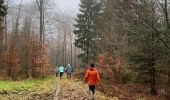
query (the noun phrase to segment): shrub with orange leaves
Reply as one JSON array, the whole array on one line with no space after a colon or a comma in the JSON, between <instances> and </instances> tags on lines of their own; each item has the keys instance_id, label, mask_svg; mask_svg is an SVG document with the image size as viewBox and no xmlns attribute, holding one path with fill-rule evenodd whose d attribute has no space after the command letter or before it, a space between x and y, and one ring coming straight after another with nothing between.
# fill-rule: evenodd
<instances>
[{"instance_id":1,"label":"shrub with orange leaves","mask_svg":"<svg viewBox=\"0 0 170 100\"><path fill-rule=\"evenodd\" d=\"M34 65L35 75L37 77L43 77L49 74L50 72L50 65L47 54L47 50L46 46L43 45L40 41L36 41L35 43L34 54L35 58L32 59L34 59L32 63L34 63L35 67Z\"/></svg>"},{"instance_id":2,"label":"shrub with orange leaves","mask_svg":"<svg viewBox=\"0 0 170 100\"><path fill-rule=\"evenodd\" d=\"M11 44L11 45L12 46L8 47L8 51L7 49L3 56L3 61L9 66L8 71L8 77L10 77L11 75L12 79L12 80L16 80L17 74L19 71L21 67L20 66L20 62L16 48L16 45L15 44Z\"/></svg>"},{"instance_id":3,"label":"shrub with orange leaves","mask_svg":"<svg viewBox=\"0 0 170 100\"><path fill-rule=\"evenodd\" d=\"M124 64L122 59L118 56L114 55L112 55L106 52L107 53L103 53L98 55L98 64L100 67L99 66L99 71L103 77L108 79L109 78L116 78L114 79L119 80L118 78L120 78L120 76L123 72L123 67L122 69L123 64Z\"/></svg>"}]
</instances>

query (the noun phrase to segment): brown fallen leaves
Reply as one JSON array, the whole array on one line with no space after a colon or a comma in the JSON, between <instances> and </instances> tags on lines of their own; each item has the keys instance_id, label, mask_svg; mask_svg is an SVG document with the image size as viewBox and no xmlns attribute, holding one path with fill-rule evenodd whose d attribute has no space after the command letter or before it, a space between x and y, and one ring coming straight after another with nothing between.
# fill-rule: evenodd
<instances>
[{"instance_id":1,"label":"brown fallen leaves","mask_svg":"<svg viewBox=\"0 0 170 100\"><path fill-rule=\"evenodd\" d=\"M75 79L71 79L69 80L64 77L62 77L64 78L60 80L61 79L57 79L58 82L59 80L60 85L60 90L58 94L58 100L90 100L93 98L87 94L88 87L87 84L85 84L79 80ZM115 97L113 97L105 96L104 94L97 91L95 96L95 100L119 100Z\"/></svg>"}]
</instances>

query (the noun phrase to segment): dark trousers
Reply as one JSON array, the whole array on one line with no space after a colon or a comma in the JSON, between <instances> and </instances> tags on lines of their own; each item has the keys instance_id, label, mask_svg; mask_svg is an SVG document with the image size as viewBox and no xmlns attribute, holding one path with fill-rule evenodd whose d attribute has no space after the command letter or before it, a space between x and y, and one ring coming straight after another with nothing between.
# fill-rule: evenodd
<instances>
[{"instance_id":1,"label":"dark trousers","mask_svg":"<svg viewBox=\"0 0 170 100\"><path fill-rule=\"evenodd\" d=\"M56 73L56 77L58 77L58 73Z\"/></svg>"},{"instance_id":2,"label":"dark trousers","mask_svg":"<svg viewBox=\"0 0 170 100\"><path fill-rule=\"evenodd\" d=\"M63 72L60 72L60 80L62 78L63 74Z\"/></svg>"},{"instance_id":3,"label":"dark trousers","mask_svg":"<svg viewBox=\"0 0 170 100\"><path fill-rule=\"evenodd\" d=\"M89 91L92 91L93 95L95 94L95 85L89 85Z\"/></svg>"},{"instance_id":4,"label":"dark trousers","mask_svg":"<svg viewBox=\"0 0 170 100\"><path fill-rule=\"evenodd\" d=\"M67 73L67 79L71 79L71 73Z\"/></svg>"}]
</instances>

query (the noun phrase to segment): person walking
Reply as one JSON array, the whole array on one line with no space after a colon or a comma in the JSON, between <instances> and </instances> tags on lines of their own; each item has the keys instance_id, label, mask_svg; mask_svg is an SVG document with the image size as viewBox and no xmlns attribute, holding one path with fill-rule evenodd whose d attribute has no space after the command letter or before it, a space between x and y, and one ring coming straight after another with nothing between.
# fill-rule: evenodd
<instances>
[{"instance_id":1,"label":"person walking","mask_svg":"<svg viewBox=\"0 0 170 100\"><path fill-rule=\"evenodd\" d=\"M57 66L55 69L56 77L58 77L59 72L59 68Z\"/></svg>"},{"instance_id":2,"label":"person walking","mask_svg":"<svg viewBox=\"0 0 170 100\"><path fill-rule=\"evenodd\" d=\"M85 77L85 81L88 85L89 86L89 90L88 93L91 94L92 93L94 99L95 89L96 85L98 85L100 81L100 77L98 72L94 65L95 64L91 64L87 71L86 72Z\"/></svg>"},{"instance_id":3,"label":"person walking","mask_svg":"<svg viewBox=\"0 0 170 100\"><path fill-rule=\"evenodd\" d=\"M59 69L60 79L61 79L64 73L64 66L60 66Z\"/></svg>"},{"instance_id":4,"label":"person walking","mask_svg":"<svg viewBox=\"0 0 170 100\"><path fill-rule=\"evenodd\" d=\"M69 63L67 67L66 67L67 79L71 79L71 76L73 69L72 67Z\"/></svg>"}]
</instances>

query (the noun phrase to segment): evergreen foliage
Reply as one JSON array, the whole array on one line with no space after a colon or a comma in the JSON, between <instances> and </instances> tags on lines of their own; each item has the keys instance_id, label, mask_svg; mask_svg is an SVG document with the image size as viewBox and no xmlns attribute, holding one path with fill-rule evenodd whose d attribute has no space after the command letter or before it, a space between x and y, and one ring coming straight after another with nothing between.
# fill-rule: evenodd
<instances>
[{"instance_id":1,"label":"evergreen foliage","mask_svg":"<svg viewBox=\"0 0 170 100\"><path fill-rule=\"evenodd\" d=\"M0 0L0 17L4 17L7 13L7 9L5 5L4 4L4 0Z\"/></svg>"},{"instance_id":2,"label":"evergreen foliage","mask_svg":"<svg viewBox=\"0 0 170 100\"><path fill-rule=\"evenodd\" d=\"M94 48L94 44L97 38L97 32L95 30L95 20L99 14L100 12L100 5L97 0L81 0L80 8L80 12L77 16L76 22L78 23L74 25L76 28L74 31L74 33L77 37L77 39L75 41L75 45L80 48L85 52L79 56L82 57L80 58L85 59L83 60L87 62L91 59L94 58L95 51Z\"/></svg>"}]
</instances>

